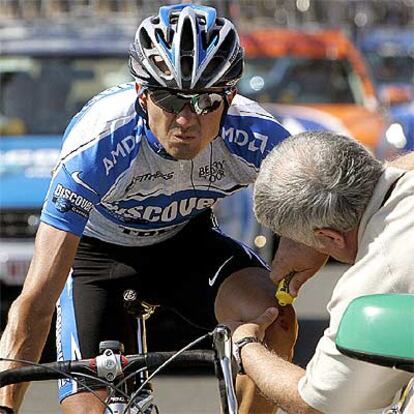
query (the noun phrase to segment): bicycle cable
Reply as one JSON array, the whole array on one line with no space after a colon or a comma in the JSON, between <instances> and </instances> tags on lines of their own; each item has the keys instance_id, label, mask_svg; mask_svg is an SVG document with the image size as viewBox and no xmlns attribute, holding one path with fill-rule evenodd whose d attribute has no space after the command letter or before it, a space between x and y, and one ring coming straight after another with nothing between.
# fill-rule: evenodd
<instances>
[{"instance_id":1,"label":"bicycle cable","mask_svg":"<svg viewBox=\"0 0 414 414\"><path fill-rule=\"evenodd\" d=\"M116 391L120 392L124 397L128 399L129 396L122 391L120 391L118 387L120 387L127 381L132 377L146 370L147 368L148 367L143 367L131 373L118 382L117 385L112 388L108 396L108 400L113 397ZM140 407L136 406L132 408L136 408L138 409L140 414L145 414Z\"/></svg>"},{"instance_id":2,"label":"bicycle cable","mask_svg":"<svg viewBox=\"0 0 414 414\"><path fill-rule=\"evenodd\" d=\"M139 392L144 388L144 386L148 384L150 380L175 359L184 352L198 343L209 337L213 336L213 332L209 332L201 336L185 346L178 351L173 355L166 361L157 368L154 371L140 386L136 391L134 396L130 400L125 408L125 412L132 407L133 402L138 396Z\"/></svg>"},{"instance_id":3,"label":"bicycle cable","mask_svg":"<svg viewBox=\"0 0 414 414\"><path fill-rule=\"evenodd\" d=\"M0 356L0 361L9 362L16 362L27 365L33 366L37 366L42 368L59 374L77 383L82 382L70 374L68 374L61 370L55 368L31 361L18 359L6 358L1 358ZM90 392L103 404L105 408L109 408L112 414L114 414L112 408L108 407L106 402L90 387L84 384L81 384L85 389ZM99 379L103 383L110 387L111 385L106 381L99 378ZM89 374L81 374L86 376ZM92 378L96 379L95 377Z\"/></svg>"}]
</instances>

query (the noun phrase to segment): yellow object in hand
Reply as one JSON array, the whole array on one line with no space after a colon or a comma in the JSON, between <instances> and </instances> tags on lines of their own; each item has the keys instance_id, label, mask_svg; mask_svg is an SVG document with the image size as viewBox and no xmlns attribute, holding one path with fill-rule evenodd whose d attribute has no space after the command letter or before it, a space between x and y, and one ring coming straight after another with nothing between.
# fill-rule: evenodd
<instances>
[{"instance_id":1,"label":"yellow object in hand","mask_svg":"<svg viewBox=\"0 0 414 414\"><path fill-rule=\"evenodd\" d=\"M289 305L293 303L295 299L289 292L289 281L285 278L283 278L278 284L275 296L280 306L285 307L283 306Z\"/></svg>"}]
</instances>

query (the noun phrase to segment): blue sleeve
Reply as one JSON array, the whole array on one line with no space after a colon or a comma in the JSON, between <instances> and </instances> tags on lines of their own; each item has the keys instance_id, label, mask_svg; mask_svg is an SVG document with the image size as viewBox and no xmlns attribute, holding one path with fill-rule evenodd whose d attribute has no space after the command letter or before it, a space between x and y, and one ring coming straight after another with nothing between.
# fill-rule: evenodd
<instances>
[{"instance_id":1,"label":"blue sleeve","mask_svg":"<svg viewBox=\"0 0 414 414\"><path fill-rule=\"evenodd\" d=\"M42 212L41 217L42 221L54 227L81 236L86 225L90 214L95 205L99 204L101 200L115 184L119 176L128 168L135 157L138 150L140 141L135 132L134 126L137 120L133 120L110 132L84 140L79 138L82 135L79 128L70 126L71 129L62 150L61 160L52 179Z\"/></svg>"},{"instance_id":2,"label":"blue sleeve","mask_svg":"<svg viewBox=\"0 0 414 414\"><path fill-rule=\"evenodd\" d=\"M258 170L262 162L273 148L284 139L290 135L286 129L271 117L267 118L243 115L245 116L228 115L225 124L222 129L222 136L228 149L233 153L244 159L248 164L252 165Z\"/></svg>"},{"instance_id":3,"label":"blue sleeve","mask_svg":"<svg viewBox=\"0 0 414 414\"><path fill-rule=\"evenodd\" d=\"M99 203L100 197L96 191L85 182L85 185L79 184L83 181L80 177L80 173L76 172L71 174L63 164L54 176L50 185L41 214L41 221L61 230L66 231L81 236L88 220L91 211L94 205Z\"/></svg>"}]
</instances>

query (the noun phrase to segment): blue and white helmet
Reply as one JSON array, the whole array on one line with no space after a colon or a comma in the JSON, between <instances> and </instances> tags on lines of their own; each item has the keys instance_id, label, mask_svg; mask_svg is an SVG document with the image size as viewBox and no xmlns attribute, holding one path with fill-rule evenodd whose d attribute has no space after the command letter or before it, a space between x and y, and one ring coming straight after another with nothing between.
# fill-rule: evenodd
<instances>
[{"instance_id":1,"label":"blue and white helmet","mask_svg":"<svg viewBox=\"0 0 414 414\"><path fill-rule=\"evenodd\" d=\"M138 83L144 86L163 87L181 90L201 90L209 88L229 88L234 86L241 77L243 69L243 54L238 35L233 24L225 18L218 18L214 8L186 3L178 5L160 7L158 15L146 18L139 27L136 33L134 42L130 48L129 66L132 74Z\"/></svg>"}]
</instances>

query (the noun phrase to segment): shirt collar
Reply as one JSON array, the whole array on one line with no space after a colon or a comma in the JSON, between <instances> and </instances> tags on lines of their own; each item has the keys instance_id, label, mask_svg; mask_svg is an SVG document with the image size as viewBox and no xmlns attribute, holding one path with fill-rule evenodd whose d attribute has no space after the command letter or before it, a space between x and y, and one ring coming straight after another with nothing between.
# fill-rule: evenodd
<instances>
[{"instance_id":1,"label":"shirt collar","mask_svg":"<svg viewBox=\"0 0 414 414\"><path fill-rule=\"evenodd\" d=\"M402 176L406 171L404 170L393 167L386 167L383 172L378 181L376 185L372 196L366 208L360 221L358 232L358 242L360 243L361 239L370 220L375 213L380 209L384 199L384 197L388 190L398 178Z\"/></svg>"}]
</instances>

